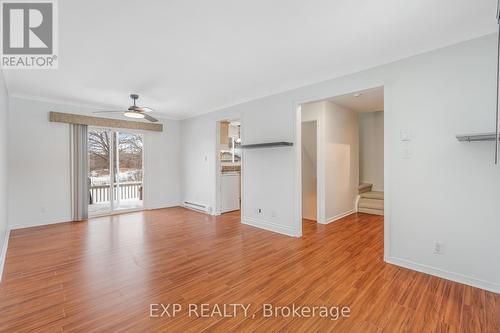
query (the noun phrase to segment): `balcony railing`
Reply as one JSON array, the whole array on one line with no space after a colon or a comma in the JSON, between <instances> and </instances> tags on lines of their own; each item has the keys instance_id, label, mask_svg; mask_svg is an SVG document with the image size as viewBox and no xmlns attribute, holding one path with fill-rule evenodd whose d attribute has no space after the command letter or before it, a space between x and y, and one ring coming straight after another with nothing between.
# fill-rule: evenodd
<instances>
[{"instance_id":1,"label":"balcony railing","mask_svg":"<svg viewBox=\"0 0 500 333\"><path fill-rule=\"evenodd\" d=\"M113 196L115 199L126 200L133 199L142 200L143 195L142 192L142 182L128 182L124 183L119 183L119 196L118 193L118 184L115 183L113 188L114 188ZM110 185L100 185L98 186L90 186L89 191L90 193L89 204L92 204L108 202L110 201Z\"/></svg>"}]
</instances>

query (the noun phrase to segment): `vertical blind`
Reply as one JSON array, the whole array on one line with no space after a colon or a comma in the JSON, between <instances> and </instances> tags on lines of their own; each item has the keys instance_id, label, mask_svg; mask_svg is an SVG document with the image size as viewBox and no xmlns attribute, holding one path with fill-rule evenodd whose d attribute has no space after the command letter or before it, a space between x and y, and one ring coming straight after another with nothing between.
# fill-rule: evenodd
<instances>
[{"instance_id":1,"label":"vertical blind","mask_svg":"<svg viewBox=\"0 0 500 333\"><path fill-rule=\"evenodd\" d=\"M72 217L73 221L80 221L88 218L88 204L89 200L88 179L88 147L87 143L88 137L88 125L71 124L70 127L71 149L71 182L72 204Z\"/></svg>"}]
</instances>

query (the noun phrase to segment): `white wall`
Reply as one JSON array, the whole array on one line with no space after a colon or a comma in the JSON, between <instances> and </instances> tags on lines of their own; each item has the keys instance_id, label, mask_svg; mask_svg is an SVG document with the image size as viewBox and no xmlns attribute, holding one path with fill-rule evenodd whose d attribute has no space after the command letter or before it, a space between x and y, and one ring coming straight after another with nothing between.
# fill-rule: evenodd
<instances>
[{"instance_id":1,"label":"white wall","mask_svg":"<svg viewBox=\"0 0 500 333\"><path fill-rule=\"evenodd\" d=\"M181 195L181 168L180 121L174 120L160 120L164 125L164 132L144 132L144 138L146 146L145 151L145 204L147 209L153 209L176 206L180 205Z\"/></svg>"},{"instance_id":2,"label":"white wall","mask_svg":"<svg viewBox=\"0 0 500 333\"><path fill-rule=\"evenodd\" d=\"M359 130L359 151L360 149L359 159L360 183L369 183L373 184L373 190L378 191L384 191L384 111L378 111L376 112L358 112Z\"/></svg>"},{"instance_id":3,"label":"white wall","mask_svg":"<svg viewBox=\"0 0 500 333\"><path fill-rule=\"evenodd\" d=\"M181 121L181 149L184 153L181 155L182 171L182 186L181 184L182 195L181 200L208 206L215 212L215 187L216 181L215 177L216 167L216 120L211 120L203 118L195 118L189 122Z\"/></svg>"},{"instance_id":4,"label":"white wall","mask_svg":"<svg viewBox=\"0 0 500 333\"><path fill-rule=\"evenodd\" d=\"M69 125L49 122L48 111L88 114L93 111L85 108L16 98L11 98L10 103L9 134L9 220L12 228L18 228L69 221L71 220L70 183L70 172ZM180 135L180 122L167 120L165 124L165 131L161 133L153 132L145 132L145 208L156 208L179 205L180 196L180 149L179 145Z\"/></svg>"},{"instance_id":5,"label":"white wall","mask_svg":"<svg viewBox=\"0 0 500 333\"><path fill-rule=\"evenodd\" d=\"M6 236L8 233L9 226L8 221L8 165L7 161L8 151L8 125L9 109L8 96L2 71L0 71L0 281L1 279L2 271L4 259L4 255L6 251Z\"/></svg>"},{"instance_id":6,"label":"white wall","mask_svg":"<svg viewBox=\"0 0 500 333\"><path fill-rule=\"evenodd\" d=\"M301 141L302 147L302 214L303 218L311 220L317 220L317 157L318 159L317 150L317 121L308 121L306 122L302 122L302 139Z\"/></svg>"},{"instance_id":7,"label":"white wall","mask_svg":"<svg viewBox=\"0 0 500 333\"><path fill-rule=\"evenodd\" d=\"M358 129L357 116L356 112L339 106L331 102L325 102L325 150L324 154L325 162L325 215L325 219L327 223L354 212L355 208L355 203L358 193L359 165L358 138Z\"/></svg>"},{"instance_id":8,"label":"white wall","mask_svg":"<svg viewBox=\"0 0 500 333\"><path fill-rule=\"evenodd\" d=\"M494 131L496 44L495 34L477 39L372 69L235 106L206 115L182 121L183 145L193 148L183 156L183 164L186 169L183 174L184 198L198 195L200 199L209 201L215 197L215 172L210 170L215 154L215 119L230 114L242 115L242 143L252 143L278 139L299 143L300 124L296 111L297 104L314 101L383 85L385 97L385 180L385 259L391 262L500 292L500 267L497 263L500 246L498 239L500 232L500 186L500 168L493 165L493 143L458 143L454 136L458 133ZM245 151L243 162L243 222L290 235L300 235L301 204L300 183L300 155L296 145L292 148L280 148ZM438 240L445 244L445 255L433 255L433 245ZM408 144L399 140L401 130L410 132L413 138ZM263 214L256 214L256 207L264 208ZM202 162L205 155L209 156L207 163Z\"/></svg>"}]
</instances>

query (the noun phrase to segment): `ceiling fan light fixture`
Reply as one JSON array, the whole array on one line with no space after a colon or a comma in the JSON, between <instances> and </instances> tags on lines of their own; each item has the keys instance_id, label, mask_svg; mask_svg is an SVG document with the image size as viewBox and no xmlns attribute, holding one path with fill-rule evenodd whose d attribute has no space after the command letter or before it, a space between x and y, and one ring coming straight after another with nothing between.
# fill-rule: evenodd
<instances>
[{"instance_id":1,"label":"ceiling fan light fixture","mask_svg":"<svg viewBox=\"0 0 500 333\"><path fill-rule=\"evenodd\" d=\"M154 110L148 107L143 107L136 105L136 101L140 96L136 94L131 94L130 97L133 101L133 105L128 108L129 109L124 110L102 111L95 111L92 113L122 113L122 115L129 118L140 119L144 119L150 122L158 122L158 119L155 118L148 114L148 112L153 112Z\"/></svg>"},{"instance_id":2,"label":"ceiling fan light fixture","mask_svg":"<svg viewBox=\"0 0 500 333\"><path fill-rule=\"evenodd\" d=\"M128 111L124 113L125 116L131 118L140 119L144 118L144 114L138 112L132 111Z\"/></svg>"}]
</instances>

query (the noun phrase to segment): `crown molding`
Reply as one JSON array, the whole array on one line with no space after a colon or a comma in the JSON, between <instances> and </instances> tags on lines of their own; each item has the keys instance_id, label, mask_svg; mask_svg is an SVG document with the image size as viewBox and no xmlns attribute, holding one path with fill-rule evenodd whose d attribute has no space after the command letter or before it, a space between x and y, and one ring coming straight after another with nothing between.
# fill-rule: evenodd
<instances>
[{"instance_id":1,"label":"crown molding","mask_svg":"<svg viewBox=\"0 0 500 333\"><path fill-rule=\"evenodd\" d=\"M89 109L89 111L99 111L108 110L112 108L118 109L121 106L111 105L103 105L88 103L83 103L77 102L61 99L57 99L38 96L25 94L14 93L9 95L9 98L16 99L27 100L39 102L56 104L76 107ZM167 116L155 110L155 118L162 120L181 120L185 118Z\"/></svg>"}]
</instances>

